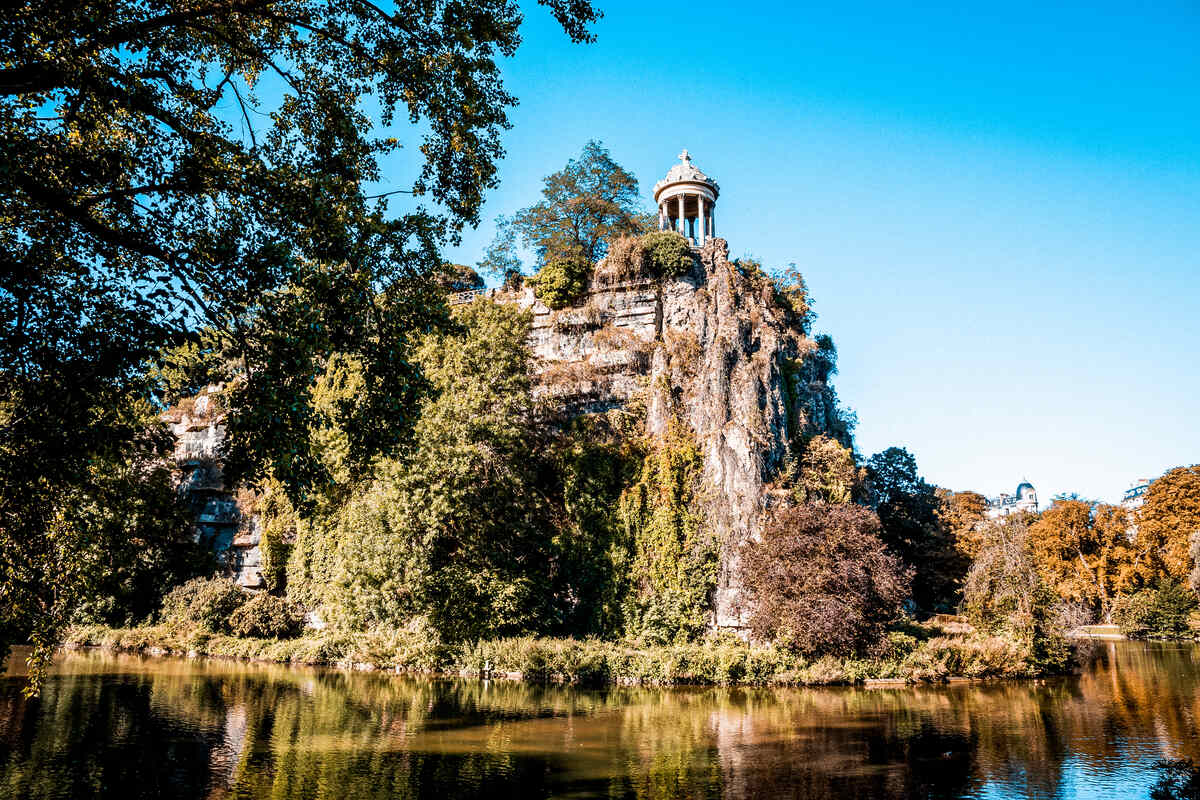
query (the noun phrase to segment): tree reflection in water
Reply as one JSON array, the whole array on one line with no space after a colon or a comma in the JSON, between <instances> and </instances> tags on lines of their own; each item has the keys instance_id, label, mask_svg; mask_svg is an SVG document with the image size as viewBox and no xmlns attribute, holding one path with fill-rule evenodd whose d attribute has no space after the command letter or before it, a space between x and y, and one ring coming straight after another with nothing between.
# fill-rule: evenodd
<instances>
[{"instance_id":1,"label":"tree reflection in water","mask_svg":"<svg viewBox=\"0 0 1200 800\"><path fill-rule=\"evenodd\" d=\"M1104 647L1097 662L1079 677L1042 682L886 689L614 689L589 691L501 682L431 680L227 662L148 659L91 652L64 654L40 701L21 698L19 676L0 683L0 795L11 797L406 798L586 797L689 798L730 797L1146 797L1159 759L1198 758L1196 722L1200 669L1195 646L1121 644Z\"/></svg>"}]
</instances>

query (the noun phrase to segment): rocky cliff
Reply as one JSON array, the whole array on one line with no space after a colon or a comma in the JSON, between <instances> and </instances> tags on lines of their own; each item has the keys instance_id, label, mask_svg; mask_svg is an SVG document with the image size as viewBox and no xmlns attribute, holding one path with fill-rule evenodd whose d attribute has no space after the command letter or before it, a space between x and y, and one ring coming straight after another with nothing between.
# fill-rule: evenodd
<instances>
[{"instance_id":1,"label":"rocky cliff","mask_svg":"<svg viewBox=\"0 0 1200 800\"><path fill-rule=\"evenodd\" d=\"M695 268L679 279L611 278L622 271L599 265L585 300L556 312L544 306L529 288L520 294L492 293L495 299L519 303L534 314L530 344L537 366L537 394L580 413L644 401L646 434L661 435L673 419L684 422L693 433L704 455L704 521L719 544L720 568L713 623L720 628L738 628L738 554L741 543L754 535L771 500L792 460L798 443L816 433L849 439L834 394L826 381L832 365L807 331L807 309L798 309L760 269L730 262L726 240L712 239L697 253Z\"/></svg>"},{"instance_id":2,"label":"rocky cliff","mask_svg":"<svg viewBox=\"0 0 1200 800\"><path fill-rule=\"evenodd\" d=\"M644 409L646 435L662 436L673 422L690 429L704 457L703 520L719 551L719 570L712 623L721 628L741 628L738 607L738 554L741 544L758 531L764 510L777 498L787 497L786 478L806 437L823 433L848 442L849 436L827 378L832 368L829 352L808 335L808 312L803 291L790 294L755 266L730 262L726 240L714 239L695 252L693 268L680 278L656 279L606 263L598 265L586 296L573 306L551 311L532 290L465 292L457 300L471 300L483 294L495 302L516 303L533 314L529 343L535 366L535 394L545 402L572 415L622 407ZM262 588L261 526L256 514L242 508L222 480L218 456L224 433L217 386L164 415L178 438L176 457L184 487L196 510L196 535L209 541L224 561L226 573L248 588Z\"/></svg>"}]
</instances>

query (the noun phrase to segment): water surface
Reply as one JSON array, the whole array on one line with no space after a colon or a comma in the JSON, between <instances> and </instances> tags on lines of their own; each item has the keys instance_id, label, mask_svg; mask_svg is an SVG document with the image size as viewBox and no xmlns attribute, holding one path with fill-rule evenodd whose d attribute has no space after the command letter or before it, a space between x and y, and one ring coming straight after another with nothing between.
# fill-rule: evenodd
<instances>
[{"instance_id":1,"label":"water surface","mask_svg":"<svg viewBox=\"0 0 1200 800\"><path fill-rule=\"evenodd\" d=\"M1105 643L1098 660L1079 677L1036 682L883 689L637 689L579 690L504 682L438 680L210 660L150 658L87 651L62 655L38 700L22 699L20 675L0 677L0 796L18 798L437 798L900 798L1147 798L1161 758L1200 757L1197 736L1200 649L1192 645Z\"/></svg>"}]
</instances>

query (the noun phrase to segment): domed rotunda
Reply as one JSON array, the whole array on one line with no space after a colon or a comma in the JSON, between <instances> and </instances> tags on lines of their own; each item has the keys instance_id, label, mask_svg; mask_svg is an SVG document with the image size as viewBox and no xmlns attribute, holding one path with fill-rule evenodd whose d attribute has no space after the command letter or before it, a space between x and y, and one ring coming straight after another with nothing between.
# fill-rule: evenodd
<instances>
[{"instance_id":1,"label":"domed rotunda","mask_svg":"<svg viewBox=\"0 0 1200 800\"><path fill-rule=\"evenodd\" d=\"M685 148L679 155L681 163L672 167L664 178L654 185L654 197L659 213L659 231L674 230L683 235L693 247L700 247L715 236L715 221L714 208L719 192L718 184L693 164L689 153Z\"/></svg>"}]
</instances>

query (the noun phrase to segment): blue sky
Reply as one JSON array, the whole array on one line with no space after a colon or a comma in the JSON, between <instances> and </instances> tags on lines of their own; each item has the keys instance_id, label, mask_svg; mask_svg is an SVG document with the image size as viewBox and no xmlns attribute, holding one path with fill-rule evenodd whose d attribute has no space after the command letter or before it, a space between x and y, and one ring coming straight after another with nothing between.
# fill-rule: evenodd
<instances>
[{"instance_id":1,"label":"blue sky","mask_svg":"<svg viewBox=\"0 0 1200 800\"><path fill-rule=\"evenodd\" d=\"M858 448L866 455L894 444L909 447L929 481L996 494L1031 479L1044 500L1063 490L1114 501L1131 480L1200 461L1200 368L1200 8L1191 3L1123 4L838 4L834 5L600 2L605 15L595 45L570 45L543 9L529 3L524 46L504 65L509 87L521 100L506 138L500 188L489 194L484 223L447 254L451 260L474 264L493 235L492 219L535 201L542 176L559 168L594 137L639 178L649 209L651 188L683 147L722 185L716 220L734 255L754 254L770 266L799 265L815 298L818 330L832 334L840 350L838 392L859 417Z\"/></svg>"}]
</instances>

